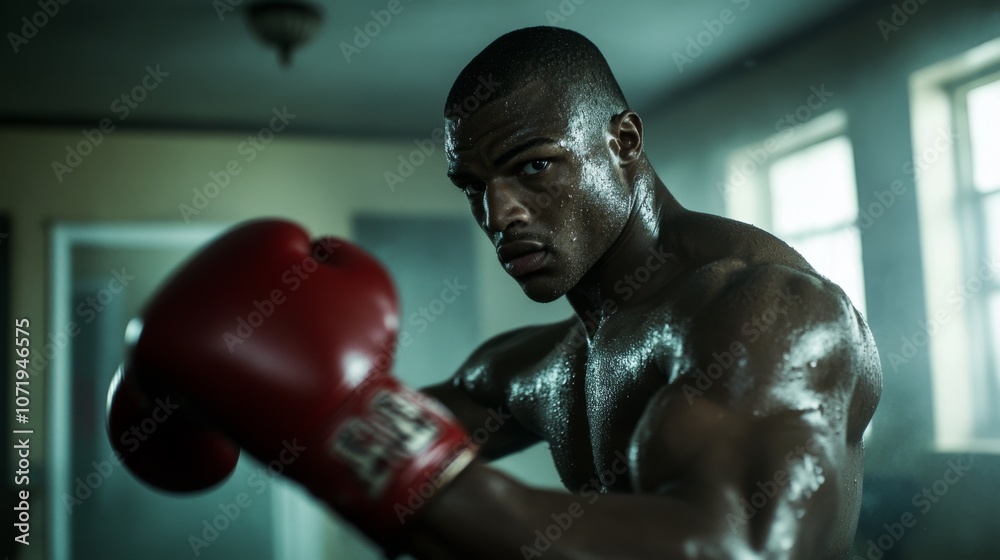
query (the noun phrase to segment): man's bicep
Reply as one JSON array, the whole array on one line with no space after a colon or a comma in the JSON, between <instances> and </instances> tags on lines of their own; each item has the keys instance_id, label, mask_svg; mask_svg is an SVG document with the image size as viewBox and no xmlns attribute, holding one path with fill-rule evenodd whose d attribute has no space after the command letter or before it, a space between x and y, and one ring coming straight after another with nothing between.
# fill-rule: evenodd
<instances>
[{"instance_id":1,"label":"man's bicep","mask_svg":"<svg viewBox=\"0 0 1000 560\"><path fill-rule=\"evenodd\" d=\"M632 440L633 478L637 492L663 494L684 499L704 517L704 523L723 541L740 540L750 550L764 555L779 558L814 558L817 543L825 543L836 519L840 501L839 490L844 452L842 438L835 437L817 412L788 411L763 418L709 399L688 400L676 387L666 387L653 399L639 423Z\"/></svg>"},{"instance_id":2,"label":"man's bicep","mask_svg":"<svg viewBox=\"0 0 1000 560\"><path fill-rule=\"evenodd\" d=\"M826 553L842 510L842 493L846 455L844 438L830 429L828 421L817 411L804 412L795 410L776 414L750 423L746 436L743 458L737 464L743 469L739 505L736 513L727 515L725 527L734 532L744 531L753 549L761 551L793 551L788 558L817 558Z\"/></svg>"}]
</instances>

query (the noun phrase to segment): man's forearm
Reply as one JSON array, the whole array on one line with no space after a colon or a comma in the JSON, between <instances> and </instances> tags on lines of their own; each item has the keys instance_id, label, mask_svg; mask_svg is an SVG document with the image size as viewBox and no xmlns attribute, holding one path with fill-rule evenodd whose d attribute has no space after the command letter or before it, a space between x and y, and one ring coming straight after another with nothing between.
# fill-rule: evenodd
<instances>
[{"instance_id":1,"label":"man's forearm","mask_svg":"<svg viewBox=\"0 0 1000 560\"><path fill-rule=\"evenodd\" d=\"M578 495L529 488L494 469L476 463L454 480L416 521L410 544L412 554L422 560L442 560L475 558L504 560L521 558L578 559L744 558L749 555L744 532L731 530L724 522L725 513L706 513L706 509L722 505L695 506L678 498L656 495L606 494Z\"/></svg>"}]
</instances>

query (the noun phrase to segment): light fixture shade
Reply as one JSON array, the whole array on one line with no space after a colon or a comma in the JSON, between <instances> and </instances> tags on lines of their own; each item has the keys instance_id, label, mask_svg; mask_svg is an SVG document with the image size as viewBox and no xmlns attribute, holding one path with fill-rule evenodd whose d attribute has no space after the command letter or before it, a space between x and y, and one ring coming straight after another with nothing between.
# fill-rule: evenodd
<instances>
[{"instance_id":1,"label":"light fixture shade","mask_svg":"<svg viewBox=\"0 0 1000 560\"><path fill-rule=\"evenodd\" d=\"M292 0L286 1L266 1L253 3L247 7L247 15L250 26L259 39L264 43L278 49L282 65L286 67L290 64L292 51L310 40L318 29L322 18L320 10L314 5Z\"/></svg>"}]
</instances>

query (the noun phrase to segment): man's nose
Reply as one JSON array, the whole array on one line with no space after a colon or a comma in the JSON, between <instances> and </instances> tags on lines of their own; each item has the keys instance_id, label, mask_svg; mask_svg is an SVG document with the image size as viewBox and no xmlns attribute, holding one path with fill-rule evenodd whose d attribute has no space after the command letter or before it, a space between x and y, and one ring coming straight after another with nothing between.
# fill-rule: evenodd
<instances>
[{"instance_id":1,"label":"man's nose","mask_svg":"<svg viewBox=\"0 0 1000 560\"><path fill-rule=\"evenodd\" d=\"M496 180L488 183L486 187L485 198L486 205L485 212L486 223L484 224L487 230L496 233L502 232L512 225L518 222L526 223L529 219L529 211L521 199L522 194L518 188L508 180Z\"/></svg>"}]
</instances>

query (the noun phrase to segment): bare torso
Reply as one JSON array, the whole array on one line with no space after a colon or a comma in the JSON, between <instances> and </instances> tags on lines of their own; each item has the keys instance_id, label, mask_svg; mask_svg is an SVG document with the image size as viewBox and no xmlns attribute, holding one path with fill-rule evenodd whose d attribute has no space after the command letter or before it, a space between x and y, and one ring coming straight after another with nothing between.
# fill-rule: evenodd
<instances>
[{"instance_id":1,"label":"bare torso","mask_svg":"<svg viewBox=\"0 0 1000 560\"><path fill-rule=\"evenodd\" d=\"M452 387L460 387L482 406L507 408L523 431L509 438L498 438L496 456L540 440L548 443L563 485L571 492L637 492L627 468L635 431L652 398L662 391L675 391L678 398L696 386L687 372L696 359L691 341L706 324L693 321L699 311L722 291L737 288L751 266L777 263L816 277L811 267L783 243L753 227L701 214L687 229L700 241L688 251L698 265L653 291L639 291L612 315L586 341L581 321L575 317L556 324L523 328L494 338L455 378ZM859 355L870 358L855 361L854 371L841 371L820 406L840 410L844 417L844 428L836 437L845 437L848 456L844 458L837 527L831 543L831 557L843 557L851 545L860 504L863 457L862 434L870 419L880 389L877 354L864 321L857 315L857 346ZM680 485L689 475L690 464L680 444L665 448L662 462ZM454 409L454 398L432 389L441 398ZM716 237L699 238L700 227L715 233ZM720 356L717 361L726 367L727 357ZM751 339L732 342L749 345ZM676 426L681 435L689 428Z\"/></svg>"}]
</instances>

